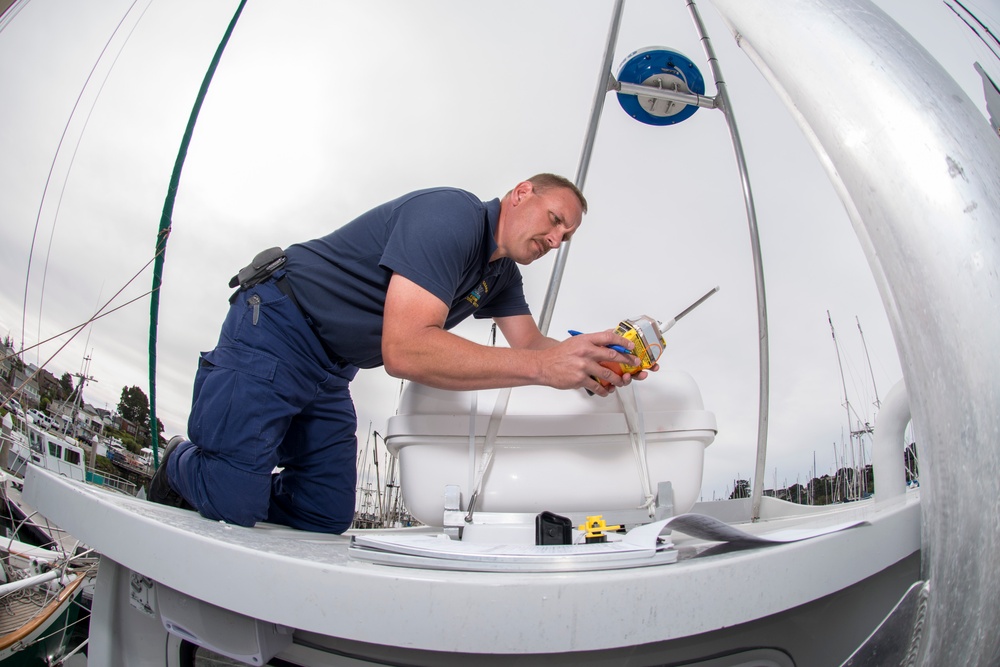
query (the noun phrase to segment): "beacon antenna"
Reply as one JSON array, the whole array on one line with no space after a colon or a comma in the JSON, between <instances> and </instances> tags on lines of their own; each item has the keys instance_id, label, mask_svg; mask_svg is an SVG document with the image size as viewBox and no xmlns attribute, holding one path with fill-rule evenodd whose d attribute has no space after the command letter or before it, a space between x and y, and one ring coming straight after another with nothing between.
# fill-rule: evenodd
<instances>
[{"instance_id":1,"label":"beacon antenna","mask_svg":"<svg viewBox=\"0 0 1000 667\"><path fill-rule=\"evenodd\" d=\"M715 293L719 290L719 286L715 286L696 301L666 323L658 323L661 332L666 332L680 320L704 302Z\"/></svg>"}]
</instances>

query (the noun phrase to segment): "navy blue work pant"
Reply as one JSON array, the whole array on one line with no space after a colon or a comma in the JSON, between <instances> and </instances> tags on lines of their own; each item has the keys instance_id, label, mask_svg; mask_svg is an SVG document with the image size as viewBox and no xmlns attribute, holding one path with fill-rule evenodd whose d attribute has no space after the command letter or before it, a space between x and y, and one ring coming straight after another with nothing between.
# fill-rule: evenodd
<instances>
[{"instance_id":1,"label":"navy blue work pant","mask_svg":"<svg viewBox=\"0 0 1000 667\"><path fill-rule=\"evenodd\" d=\"M265 520L311 531L341 533L352 524L355 505L356 467L356 416L348 385L359 369L345 363L333 364L296 304L278 289L273 279L237 293L224 323L216 349L202 354L194 385L193 403L188 425L189 439L176 448L167 462L170 485L206 517L248 527Z\"/></svg>"}]
</instances>

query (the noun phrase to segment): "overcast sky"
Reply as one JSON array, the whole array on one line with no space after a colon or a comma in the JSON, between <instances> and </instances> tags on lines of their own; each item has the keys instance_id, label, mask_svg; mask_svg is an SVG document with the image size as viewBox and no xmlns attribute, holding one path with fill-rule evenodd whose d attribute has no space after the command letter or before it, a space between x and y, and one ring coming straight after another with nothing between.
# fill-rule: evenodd
<instances>
[{"instance_id":1,"label":"overcast sky","mask_svg":"<svg viewBox=\"0 0 1000 667\"><path fill-rule=\"evenodd\" d=\"M158 413L169 435L184 432L198 352L213 347L227 306L227 280L259 250L321 236L380 202L414 189L439 185L459 186L490 200L533 173L551 171L575 177L608 29L611 3L510 0L489 3L292 0L283 3L249 2L232 36L199 117L181 178L165 266L158 335ZM17 3L0 21L0 331L29 346L83 322L124 286L112 307L149 291L155 234L182 133L206 68L238 2L35 0ZM591 211L573 242L550 333L611 328L622 318L644 314L667 320L716 284L722 290L669 333L664 366L692 373L720 429L707 453L702 497L722 496L736 477L752 477L757 429L757 325L749 236L729 135L722 114L704 109L678 126L658 128L635 123L608 95L585 187ZM866 419L902 375L889 327L868 267L846 215L802 134L724 27L709 1L699 5L717 50L742 133L756 200L770 316L771 404L766 487L806 480L816 459L818 474L830 472L847 427L841 378L826 311L834 318L850 403ZM80 372L89 355L87 401L114 410L124 386L148 387L148 297L92 325L48 362L67 336L28 351L24 360L47 365L55 375ZM986 113L975 61L1000 78L998 59L946 4L937 0L879 0L878 4L923 43ZM665 44L689 56L711 77L683 2L629 1L614 62L643 47ZM362 442L370 428L384 432L401 384L379 370L362 372L353 385ZM539 313L551 271L551 256L524 270L529 301ZM992 27L1000 24L996 1L963 3ZM457 331L477 342L488 342L489 325L473 322ZM871 362L870 371L857 324L861 322ZM844 94L866 94L847 80Z\"/></svg>"}]
</instances>

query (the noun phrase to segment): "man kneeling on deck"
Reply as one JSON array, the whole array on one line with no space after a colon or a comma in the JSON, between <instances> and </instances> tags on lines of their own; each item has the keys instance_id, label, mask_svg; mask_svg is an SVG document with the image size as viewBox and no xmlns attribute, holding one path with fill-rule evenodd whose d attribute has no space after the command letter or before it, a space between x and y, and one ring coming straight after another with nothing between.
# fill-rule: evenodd
<instances>
[{"instance_id":1,"label":"man kneeling on deck","mask_svg":"<svg viewBox=\"0 0 1000 667\"><path fill-rule=\"evenodd\" d=\"M216 349L202 354L195 380L187 439L176 437L169 442L149 490L150 501L196 510L207 517L249 527L262 520L311 531L341 533L351 526L355 507L357 424L349 384L359 369L385 365L388 374L443 389L472 390L537 384L563 389L584 388L603 397L647 374L617 376L600 362L639 363L635 357L612 350L608 344L632 349L632 343L610 331L581 335L560 342L542 335L526 306L518 264L529 265L575 233L588 206L583 195L569 180L552 174L539 174L518 184L500 199L485 202L458 188L435 188L413 192L377 207L325 237L263 253L232 282L235 292ZM469 315L494 319L511 348L480 346L447 331Z\"/></svg>"}]
</instances>

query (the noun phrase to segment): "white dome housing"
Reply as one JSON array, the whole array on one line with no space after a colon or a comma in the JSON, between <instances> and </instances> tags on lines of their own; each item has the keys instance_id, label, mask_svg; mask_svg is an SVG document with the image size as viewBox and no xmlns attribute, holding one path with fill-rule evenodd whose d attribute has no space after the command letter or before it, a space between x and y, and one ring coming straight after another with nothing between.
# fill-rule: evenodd
<instances>
[{"instance_id":1,"label":"white dome housing","mask_svg":"<svg viewBox=\"0 0 1000 667\"><path fill-rule=\"evenodd\" d=\"M587 396L583 391L565 391L533 386L513 389L496 438L494 454L476 505L476 512L507 513L603 513L640 508L645 501L644 487L621 401L615 397L604 398ZM461 489L461 509L466 510L483 454L486 433L499 391L453 392L410 383L403 393L399 414L389 419L386 443L391 453L398 454L403 497L406 507L422 524L442 526L446 486L453 485ZM686 512L693 506L701 488L704 451L717 432L715 414L704 410L699 388L687 373L662 370L643 382L634 383L640 428L645 431L645 451L648 486L655 493L659 482L672 482L674 512Z\"/></svg>"}]
</instances>

